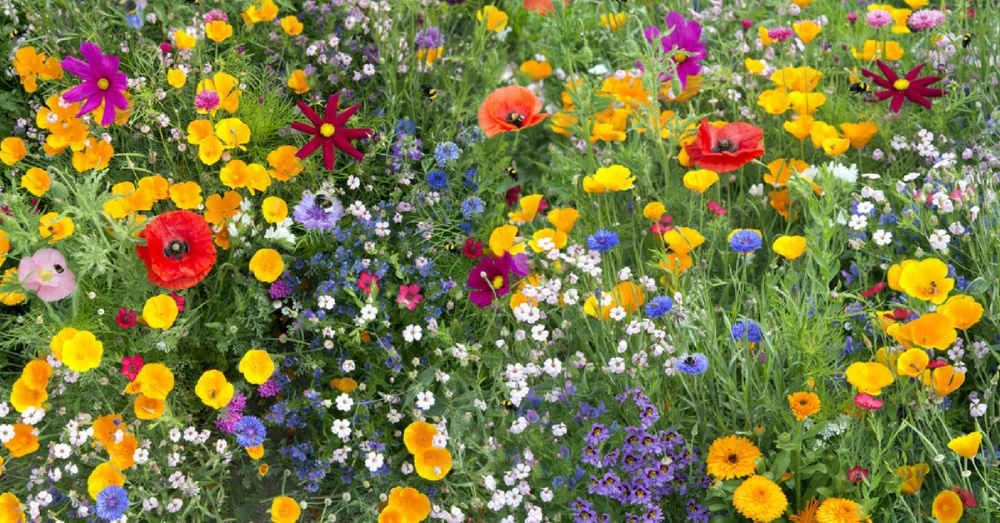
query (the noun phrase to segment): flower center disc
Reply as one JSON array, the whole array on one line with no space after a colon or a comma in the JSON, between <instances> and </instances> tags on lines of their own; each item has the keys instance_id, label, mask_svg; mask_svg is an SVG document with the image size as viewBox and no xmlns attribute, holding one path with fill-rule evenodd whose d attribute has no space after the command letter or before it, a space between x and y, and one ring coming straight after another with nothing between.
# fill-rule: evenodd
<instances>
[{"instance_id":1,"label":"flower center disc","mask_svg":"<svg viewBox=\"0 0 1000 523\"><path fill-rule=\"evenodd\" d=\"M101 78L97 83L98 87L103 90L108 88L110 84L108 80L104 78Z\"/></svg>"},{"instance_id":2,"label":"flower center disc","mask_svg":"<svg viewBox=\"0 0 1000 523\"><path fill-rule=\"evenodd\" d=\"M51 280L54 275L54 270L47 268L40 268L37 272L38 279L43 282L47 282Z\"/></svg>"},{"instance_id":3,"label":"flower center disc","mask_svg":"<svg viewBox=\"0 0 1000 523\"><path fill-rule=\"evenodd\" d=\"M498 276L494 277L493 282L492 280L492 285L494 289L500 289L503 285L503 277L498 275Z\"/></svg>"},{"instance_id":4,"label":"flower center disc","mask_svg":"<svg viewBox=\"0 0 1000 523\"><path fill-rule=\"evenodd\" d=\"M525 117L520 114L515 112L511 112L506 116L505 120L510 124L515 126L519 128L524 125Z\"/></svg>"},{"instance_id":5,"label":"flower center disc","mask_svg":"<svg viewBox=\"0 0 1000 523\"><path fill-rule=\"evenodd\" d=\"M189 253L189 245L185 242L178 240L173 240L163 249L164 256L175 261L180 261L184 254Z\"/></svg>"},{"instance_id":6,"label":"flower center disc","mask_svg":"<svg viewBox=\"0 0 1000 523\"><path fill-rule=\"evenodd\" d=\"M736 152L738 148L736 144L727 139L721 139L717 141L715 146L711 148L712 153L729 152Z\"/></svg>"},{"instance_id":7,"label":"flower center disc","mask_svg":"<svg viewBox=\"0 0 1000 523\"><path fill-rule=\"evenodd\" d=\"M893 86L896 90L903 91L907 90L910 86L910 82L904 79L901 79L894 81Z\"/></svg>"},{"instance_id":8,"label":"flower center disc","mask_svg":"<svg viewBox=\"0 0 1000 523\"><path fill-rule=\"evenodd\" d=\"M330 138L335 133L335 127L330 124L323 124L320 129L320 134L324 137Z\"/></svg>"},{"instance_id":9,"label":"flower center disc","mask_svg":"<svg viewBox=\"0 0 1000 523\"><path fill-rule=\"evenodd\" d=\"M672 56L675 62L679 64L684 62L687 58L687 55L684 53L678 53Z\"/></svg>"}]
</instances>

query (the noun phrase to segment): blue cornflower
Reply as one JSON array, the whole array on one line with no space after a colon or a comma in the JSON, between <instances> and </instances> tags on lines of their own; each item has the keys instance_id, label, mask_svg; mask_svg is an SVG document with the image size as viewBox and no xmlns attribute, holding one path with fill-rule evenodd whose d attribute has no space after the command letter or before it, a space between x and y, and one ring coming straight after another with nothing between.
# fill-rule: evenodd
<instances>
[{"instance_id":1,"label":"blue cornflower","mask_svg":"<svg viewBox=\"0 0 1000 523\"><path fill-rule=\"evenodd\" d=\"M466 219L469 219L473 216L481 214L484 212L484 201L478 197L474 196L466 199L461 205L461 212Z\"/></svg>"},{"instance_id":2,"label":"blue cornflower","mask_svg":"<svg viewBox=\"0 0 1000 523\"><path fill-rule=\"evenodd\" d=\"M763 334L758 324L751 320L737 322L731 326L731 336L734 341L741 342L760 343L762 339Z\"/></svg>"},{"instance_id":3,"label":"blue cornflower","mask_svg":"<svg viewBox=\"0 0 1000 523\"><path fill-rule=\"evenodd\" d=\"M680 371L693 375L701 374L707 370L709 363L708 358L703 354L699 353L689 354L685 353L678 358L677 367Z\"/></svg>"},{"instance_id":4,"label":"blue cornflower","mask_svg":"<svg viewBox=\"0 0 1000 523\"><path fill-rule=\"evenodd\" d=\"M465 174L465 185L474 191L479 189L478 183L476 181L478 170L477 168L472 168L467 170Z\"/></svg>"},{"instance_id":5,"label":"blue cornflower","mask_svg":"<svg viewBox=\"0 0 1000 523\"><path fill-rule=\"evenodd\" d=\"M395 132L397 136L404 135L411 135L415 133L415 126L413 122L407 118L405 118L398 121L395 127Z\"/></svg>"},{"instance_id":6,"label":"blue cornflower","mask_svg":"<svg viewBox=\"0 0 1000 523\"><path fill-rule=\"evenodd\" d=\"M435 159L438 166L443 167L449 162L457 161L460 156L460 151L456 144L450 141L446 141L437 146L434 153Z\"/></svg>"},{"instance_id":7,"label":"blue cornflower","mask_svg":"<svg viewBox=\"0 0 1000 523\"><path fill-rule=\"evenodd\" d=\"M447 185L447 177L446 173L442 170L435 170L427 174L426 179L427 183L434 189L444 189Z\"/></svg>"},{"instance_id":8,"label":"blue cornflower","mask_svg":"<svg viewBox=\"0 0 1000 523\"><path fill-rule=\"evenodd\" d=\"M590 249L595 250L602 253L613 248L618 245L619 241L617 233L605 230L599 230L587 238L587 244Z\"/></svg>"},{"instance_id":9,"label":"blue cornflower","mask_svg":"<svg viewBox=\"0 0 1000 523\"><path fill-rule=\"evenodd\" d=\"M672 309L673 301L671 298L664 296L657 296L645 305L645 309L647 316L654 319L660 318L666 314Z\"/></svg>"},{"instance_id":10,"label":"blue cornflower","mask_svg":"<svg viewBox=\"0 0 1000 523\"><path fill-rule=\"evenodd\" d=\"M244 447L255 447L263 443L267 430L259 418L252 416L244 416L234 424L233 429L237 436L237 440L238 444Z\"/></svg>"},{"instance_id":11,"label":"blue cornflower","mask_svg":"<svg viewBox=\"0 0 1000 523\"><path fill-rule=\"evenodd\" d=\"M99 492L97 496L96 513L103 520L110 521L120 519L129 505L129 501L126 490L119 486L112 485L106 487Z\"/></svg>"},{"instance_id":12,"label":"blue cornflower","mask_svg":"<svg viewBox=\"0 0 1000 523\"><path fill-rule=\"evenodd\" d=\"M760 232L752 229L736 229L729 235L729 246L740 254L750 254L762 247L762 238Z\"/></svg>"},{"instance_id":13,"label":"blue cornflower","mask_svg":"<svg viewBox=\"0 0 1000 523\"><path fill-rule=\"evenodd\" d=\"M344 214L343 206L338 199L325 193L314 195L309 192L305 192L299 204L294 208L293 213L294 220L308 230L316 230L331 231L335 229L337 223Z\"/></svg>"}]
</instances>

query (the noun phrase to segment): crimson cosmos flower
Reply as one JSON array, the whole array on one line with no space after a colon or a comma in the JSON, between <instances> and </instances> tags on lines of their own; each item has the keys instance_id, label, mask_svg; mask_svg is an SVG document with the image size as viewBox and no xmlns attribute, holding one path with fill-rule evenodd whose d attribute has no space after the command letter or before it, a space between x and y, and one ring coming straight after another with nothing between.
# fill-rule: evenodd
<instances>
[{"instance_id":1,"label":"crimson cosmos flower","mask_svg":"<svg viewBox=\"0 0 1000 523\"><path fill-rule=\"evenodd\" d=\"M339 93L334 93L329 97L323 118L302 101L296 102L299 108L312 124L312 126L299 122L292 122L292 128L301 132L313 135L312 139L296 153L297 158L304 159L321 147L324 160L324 169L333 170L335 163L335 148L348 154L358 161L362 160L364 155L351 145L350 141L364 138L372 134L371 129L363 128L350 129L343 126L347 121L359 108L360 104L350 107L338 115Z\"/></svg>"},{"instance_id":2,"label":"crimson cosmos flower","mask_svg":"<svg viewBox=\"0 0 1000 523\"><path fill-rule=\"evenodd\" d=\"M762 140L764 130L743 122L725 124L721 129L703 119L700 126L697 138L694 142L685 147L691 163L696 165L700 168L722 173L733 171L754 159L764 154L764 148Z\"/></svg>"},{"instance_id":3,"label":"crimson cosmos flower","mask_svg":"<svg viewBox=\"0 0 1000 523\"><path fill-rule=\"evenodd\" d=\"M890 109L897 114L906 99L930 109L933 105L929 99L943 96L947 94L946 90L927 87L941 80L939 76L918 77L920 72L926 63L921 64L908 72L904 77L900 78L890 66L880 60L876 62L885 79L868 70L862 70L863 76L870 78L872 82L886 90L873 93L880 102L891 97Z\"/></svg>"}]
</instances>

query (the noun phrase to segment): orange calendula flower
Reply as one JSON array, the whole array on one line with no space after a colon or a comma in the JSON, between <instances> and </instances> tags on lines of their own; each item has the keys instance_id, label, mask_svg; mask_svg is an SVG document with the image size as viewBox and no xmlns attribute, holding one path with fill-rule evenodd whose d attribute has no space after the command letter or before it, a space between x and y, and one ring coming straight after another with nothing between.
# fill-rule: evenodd
<instances>
[{"instance_id":1,"label":"orange calendula flower","mask_svg":"<svg viewBox=\"0 0 1000 523\"><path fill-rule=\"evenodd\" d=\"M894 379L893 374L887 366L881 363L875 362L855 362L847 368L845 374L848 382L857 388L860 393L864 393L876 396L881 394L881 389L893 383Z\"/></svg>"},{"instance_id":2,"label":"orange calendula flower","mask_svg":"<svg viewBox=\"0 0 1000 523\"><path fill-rule=\"evenodd\" d=\"M552 66L548 62L542 61L541 62L532 59L524 62L520 65L519 69L521 73L528 77L531 81L536 82L543 80L552 74Z\"/></svg>"},{"instance_id":3,"label":"orange calendula flower","mask_svg":"<svg viewBox=\"0 0 1000 523\"><path fill-rule=\"evenodd\" d=\"M828 498L821 503L816 512L816 521L822 523L862 523L864 521L864 509L857 503L851 500L840 498Z\"/></svg>"},{"instance_id":4,"label":"orange calendula flower","mask_svg":"<svg viewBox=\"0 0 1000 523\"><path fill-rule=\"evenodd\" d=\"M790 408L798 421L803 421L808 417L819 412L821 405L819 396L814 393L808 392L797 392L787 397Z\"/></svg>"},{"instance_id":5,"label":"orange calendula flower","mask_svg":"<svg viewBox=\"0 0 1000 523\"><path fill-rule=\"evenodd\" d=\"M514 85L497 89L487 96L480 107L478 113L478 123L487 137L491 137L504 132L515 131L536 125L550 115L542 112L542 102L529 89Z\"/></svg>"},{"instance_id":6,"label":"orange calendula flower","mask_svg":"<svg viewBox=\"0 0 1000 523\"><path fill-rule=\"evenodd\" d=\"M745 477L753 475L756 468L755 461L762 455L759 449L749 439L735 435L717 438L710 447L707 458L707 472L719 480L725 480Z\"/></svg>"}]
</instances>

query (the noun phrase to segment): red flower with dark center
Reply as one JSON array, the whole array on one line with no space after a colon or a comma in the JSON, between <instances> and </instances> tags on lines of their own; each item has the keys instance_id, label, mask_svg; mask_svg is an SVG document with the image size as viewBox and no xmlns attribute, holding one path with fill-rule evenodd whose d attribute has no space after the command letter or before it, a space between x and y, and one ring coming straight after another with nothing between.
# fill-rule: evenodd
<instances>
[{"instance_id":1,"label":"red flower with dark center","mask_svg":"<svg viewBox=\"0 0 1000 523\"><path fill-rule=\"evenodd\" d=\"M357 283L358 287L367 294L371 294L372 291L377 289L379 277L377 275L366 272L362 272Z\"/></svg>"},{"instance_id":2,"label":"red flower with dark center","mask_svg":"<svg viewBox=\"0 0 1000 523\"><path fill-rule=\"evenodd\" d=\"M847 471L847 476L850 482L860 483L864 481L864 479L869 477L869 470L863 468L859 466L855 466L855 467Z\"/></svg>"},{"instance_id":3,"label":"red flower with dark center","mask_svg":"<svg viewBox=\"0 0 1000 523\"><path fill-rule=\"evenodd\" d=\"M868 70L862 70L863 76L870 78L872 82L886 90L873 93L879 102L891 98L890 109L897 114L906 99L930 109L933 105L929 99L944 96L948 91L940 89L927 87L941 80L939 76L931 76L919 78L919 73L926 64L921 64L909 71L904 77L900 78L890 66L880 60L876 62L885 79Z\"/></svg>"},{"instance_id":4,"label":"red flower with dark center","mask_svg":"<svg viewBox=\"0 0 1000 523\"><path fill-rule=\"evenodd\" d=\"M697 139L685 148L692 164L696 164L700 168L722 173L733 171L765 153L762 139L764 130L746 123L729 123L720 128L703 119L699 131Z\"/></svg>"},{"instance_id":5,"label":"red flower with dark center","mask_svg":"<svg viewBox=\"0 0 1000 523\"><path fill-rule=\"evenodd\" d=\"M144 364L144 360L142 356L136 355L137 356L123 357L122 364L121 374L129 379L130 382L134 381Z\"/></svg>"},{"instance_id":6,"label":"red flower with dark center","mask_svg":"<svg viewBox=\"0 0 1000 523\"><path fill-rule=\"evenodd\" d=\"M146 267L148 280L155 285L171 290L178 290L192 287L206 277L213 267L217 254L213 241L213 234L207 223L199 214L185 210L165 212L150 221L140 235L148 244L135 247L138 255Z\"/></svg>"},{"instance_id":7,"label":"red flower with dark center","mask_svg":"<svg viewBox=\"0 0 1000 523\"><path fill-rule=\"evenodd\" d=\"M519 185L511 188L506 191L505 196L505 201L508 206L513 206L519 201L519 197L521 190Z\"/></svg>"},{"instance_id":8,"label":"red flower with dark center","mask_svg":"<svg viewBox=\"0 0 1000 523\"><path fill-rule=\"evenodd\" d=\"M895 308L891 313L885 314L884 318L896 321L904 321L909 318L915 315L914 312L904 308Z\"/></svg>"},{"instance_id":9,"label":"red flower with dark center","mask_svg":"<svg viewBox=\"0 0 1000 523\"><path fill-rule=\"evenodd\" d=\"M474 259L483 255L483 249L484 247L482 242L475 241L475 239L469 236L466 240L462 250L463 254L469 259Z\"/></svg>"},{"instance_id":10,"label":"red flower with dark center","mask_svg":"<svg viewBox=\"0 0 1000 523\"><path fill-rule=\"evenodd\" d=\"M329 98L322 118L311 108L302 101L296 102L299 108L312 124L312 126L299 122L292 122L292 128L301 132L313 135L312 139L296 153L297 158L304 159L321 147L324 160L324 169L333 170L335 163L335 148L343 151L358 161L362 160L364 155L353 146L350 141L364 138L372 134L371 129L363 128L352 129L344 127L345 122L359 109L360 104L350 107L338 115L339 93L334 93Z\"/></svg>"},{"instance_id":11,"label":"red flower with dark center","mask_svg":"<svg viewBox=\"0 0 1000 523\"><path fill-rule=\"evenodd\" d=\"M480 107L478 113L478 123L487 137L491 137L504 132L515 131L536 125L550 115L542 112L542 101L524 86L512 85L497 89L487 96Z\"/></svg>"}]
</instances>

